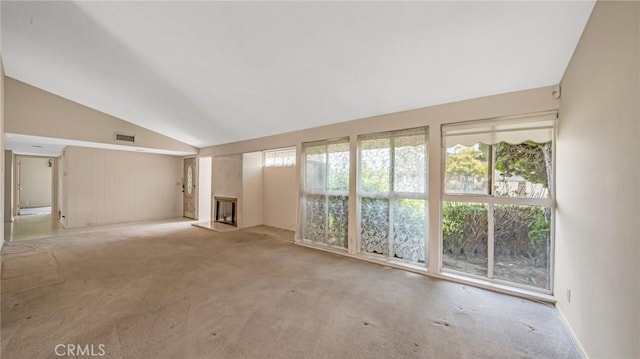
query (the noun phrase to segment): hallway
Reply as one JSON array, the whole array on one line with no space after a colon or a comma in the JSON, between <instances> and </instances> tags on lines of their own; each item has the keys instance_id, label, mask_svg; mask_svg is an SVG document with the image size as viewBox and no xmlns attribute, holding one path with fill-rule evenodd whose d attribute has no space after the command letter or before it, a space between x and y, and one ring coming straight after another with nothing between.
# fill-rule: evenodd
<instances>
[{"instance_id":1,"label":"hallway","mask_svg":"<svg viewBox=\"0 0 640 359\"><path fill-rule=\"evenodd\" d=\"M31 215L23 215L15 216L13 222L6 222L4 229L4 237L7 242L24 240L44 238L65 232L66 231L57 219L56 220L52 214L35 214Z\"/></svg>"}]
</instances>

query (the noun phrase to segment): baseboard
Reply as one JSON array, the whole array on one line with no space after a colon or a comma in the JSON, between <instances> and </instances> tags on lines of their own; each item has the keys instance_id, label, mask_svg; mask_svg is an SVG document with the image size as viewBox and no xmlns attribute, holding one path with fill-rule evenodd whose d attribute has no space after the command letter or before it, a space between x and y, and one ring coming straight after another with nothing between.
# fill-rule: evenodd
<instances>
[{"instance_id":1,"label":"baseboard","mask_svg":"<svg viewBox=\"0 0 640 359\"><path fill-rule=\"evenodd\" d=\"M581 358L588 359L589 358L580 342L574 332L564 314L556 304L556 310L566 331L577 349Z\"/></svg>"}]
</instances>

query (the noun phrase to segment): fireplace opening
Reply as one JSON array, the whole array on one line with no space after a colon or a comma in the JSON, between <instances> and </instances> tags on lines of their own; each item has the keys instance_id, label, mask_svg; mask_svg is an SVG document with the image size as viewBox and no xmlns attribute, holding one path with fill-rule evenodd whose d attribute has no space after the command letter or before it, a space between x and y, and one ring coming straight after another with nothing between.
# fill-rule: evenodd
<instances>
[{"instance_id":1,"label":"fireplace opening","mask_svg":"<svg viewBox=\"0 0 640 359\"><path fill-rule=\"evenodd\" d=\"M237 227L237 209L237 198L215 197L215 222L223 223Z\"/></svg>"}]
</instances>

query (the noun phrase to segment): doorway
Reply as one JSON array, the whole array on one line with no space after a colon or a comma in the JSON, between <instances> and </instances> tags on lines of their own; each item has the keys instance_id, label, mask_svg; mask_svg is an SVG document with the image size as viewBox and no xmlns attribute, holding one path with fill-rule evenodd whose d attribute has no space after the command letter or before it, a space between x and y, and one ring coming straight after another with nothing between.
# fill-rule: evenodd
<instances>
[{"instance_id":1,"label":"doorway","mask_svg":"<svg viewBox=\"0 0 640 359\"><path fill-rule=\"evenodd\" d=\"M57 210L56 199L54 195L55 181L55 159L50 157L16 156L14 169L15 183L15 191L14 195L15 201L15 214L20 216L29 215L40 215L44 214L49 215Z\"/></svg>"},{"instance_id":2,"label":"doorway","mask_svg":"<svg viewBox=\"0 0 640 359\"><path fill-rule=\"evenodd\" d=\"M187 218L196 219L196 190L195 192L196 187L195 183L196 175L196 157L190 158L185 158L183 162L183 216Z\"/></svg>"}]
</instances>

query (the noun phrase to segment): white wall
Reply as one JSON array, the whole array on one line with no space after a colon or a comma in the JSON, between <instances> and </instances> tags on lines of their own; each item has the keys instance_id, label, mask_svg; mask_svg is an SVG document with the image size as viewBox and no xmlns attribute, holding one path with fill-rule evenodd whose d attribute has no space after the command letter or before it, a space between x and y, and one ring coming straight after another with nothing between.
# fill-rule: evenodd
<instances>
[{"instance_id":1,"label":"white wall","mask_svg":"<svg viewBox=\"0 0 640 359\"><path fill-rule=\"evenodd\" d=\"M199 151L201 156L222 156L235 153L245 153L270 149L297 146L299 159L302 142L349 136L351 140L351 150L355 153L358 135L378 132L427 126L430 130L429 141L429 153L439 153L441 149L439 129L442 124L447 123L532 113L559 109L559 101L550 96L554 87L545 87L433 106L338 123L325 126L286 133L250 140L204 148ZM439 155L429 161L429 243L429 260L428 273L439 274L438 255L442 250L439 240L433 240L440 237L441 168L443 167ZM349 240L352 251L355 247L357 229L356 206L356 195L351 195L349 199ZM355 166L353 166L350 175L350 188L355 188L356 177ZM350 161L355 162L357 158L353 156ZM217 172L214 167L214 181Z\"/></svg>"},{"instance_id":2,"label":"white wall","mask_svg":"<svg viewBox=\"0 0 640 359\"><path fill-rule=\"evenodd\" d=\"M61 160L63 173L63 190L62 207L63 223L67 227L81 227L85 226L180 217L182 213L182 197L181 186L182 158L171 156L75 147L67 147Z\"/></svg>"},{"instance_id":3,"label":"white wall","mask_svg":"<svg viewBox=\"0 0 640 359\"><path fill-rule=\"evenodd\" d=\"M231 156L217 157L213 158L213 174L212 183L214 196L218 196L236 198L240 197L242 190L242 155L233 155Z\"/></svg>"},{"instance_id":4,"label":"white wall","mask_svg":"<svg viewBox=\"0 0 640 359\"><path fill-rule=\"evenodd\" d=\"M237 215L238 226L241 226L242 202L242 155L229 155L231 156L213 157L212 180L212 185L213 189L212 193L213 197L223 197L236 198L238 199L236 211Z\"/></svg>"},{"instance_id":5,"label":"white wall","mask_svg":"<svg viewBox=\"0 0 640 359\"><path fill-rule=\"evenodd\" d=\"M198 210L197 212L198 220L202 222L207 222L212 220L212 157L198 157L198 166L197 164L198 172Z\"/></svg>"},{"instance_id":6,"label":"white wall","mask_svg":"<svg viewBox=\"0 0 640 359\"><path fill-rule=\"evenodd\" d=\"M242 183L243 187L242 192L242 198L241 227L249 227L263 224L263 152L253 152L251 153L246 153L242 155Z\"/></svg>"},{"instance_id":7,"label":"white wall","mask_svg":"<svg viewBox=\"0 0 640 359\"><path fill-rule=\"evenodd\" d=\"M218 157L214 158L213 174L214 196L231 197L238 198L238 224L241 228L254 226L263 224L279 228L294 230L297 221L298 183L296 167L263 167L263 151L259 151L238 155ZM241 173L237 172L241 166Z\"/></svg>"},{"instance_id":8,"label":"white wall","mask_svg":"<svg viewBox=\"0 0 640 359\"><path fill-rule=\"evenodd\" d=\"M16 160L19 164L20 168L20 189L19 204L21 208L38 207L52 206L52 190L53 158L22 156L16 156ZM48 162L51 161L51 166Z\"/></svg>"},{"instance_id":9,"label":"white wall","mask_svg":"<svg viewBox=\"0 0 640 359\"><path fill-rule=\"evenodd\" d=\"M54 217L54 219L58 219L58 214L60 202L59 182L59 157L54 157L56 158L52 158L53 167L52 168L52 214Z\"/></svg>"},{"instance_id":10,"label":"white wall","mask_svg":"<svg viewBox=\"0 0 640 359\"><path fill-rule=\"evenodd\" d=\"M287 167L264 167L264 187L263 204L264 224L283 229L294 230L297 222L298 196L299 192L298 187L298 174L296 165Z\"/></svg>"},{"instance_id":11,"label":"white wall","mask_svg":"<svg viewBox=\"0 0 640 359\"><path fill-rule=\"evenodd\" d=\"M598 1L562 81L562 93L557 139L557 206L555 291L559 309L564 316L587 356L591 358L640 358L640 107L640 4L636 2L610 2ZM567 290L571 290L571 301L566 295Z\"/></svg>"},{"instance_id":12,"label":"white wall","mask_svg":"<svg viewBox=\"0 0 640 359\"><path fill-rule=\"evenodd\" d=\"M68 147L63 149L60 157L58 159L58 169L57 173L58 179L57 183L58 189L58 196L59 200L58 205L59 216L58 220L65 226L67 225L66 217L65 215L66 211L66 207L68 200L68 196L66 195L68 187L67 174L67 159L66 154Z\"/></svg>"}]
</instances>

